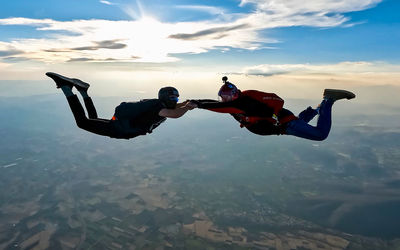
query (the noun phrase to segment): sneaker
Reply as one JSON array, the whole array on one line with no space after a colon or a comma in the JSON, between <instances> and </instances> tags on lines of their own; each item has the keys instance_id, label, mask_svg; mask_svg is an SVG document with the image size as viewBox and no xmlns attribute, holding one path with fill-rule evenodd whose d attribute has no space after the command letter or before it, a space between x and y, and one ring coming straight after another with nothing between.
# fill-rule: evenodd
<instances>
[{"instance_id":1,"label":"sneaker","mask_svg":"<svg viewBox=\"0 0 400 250\"><path fill-rule=\"evenodd\" d=\"M63 86L68 86L72 88L74 86L79 91L86 91L90 86L89 84L78 79L70 78L60 75L56 73L51 72L47 72L46 75L51 78L56 82L57 88L61 88Z\"/></svg>"},{"instance_id":2,"label":"sneaker","mask_svg":"<svg viewBox=\"0 0 400 250\"><path fill-rule=\"evenodd\" d=\"M342 99L351 99L355 98L355 94L349 91L337 89L325 89L323 94L324 98L330 99L334 101L336 101Z\"/></svg>"}]
</instances>

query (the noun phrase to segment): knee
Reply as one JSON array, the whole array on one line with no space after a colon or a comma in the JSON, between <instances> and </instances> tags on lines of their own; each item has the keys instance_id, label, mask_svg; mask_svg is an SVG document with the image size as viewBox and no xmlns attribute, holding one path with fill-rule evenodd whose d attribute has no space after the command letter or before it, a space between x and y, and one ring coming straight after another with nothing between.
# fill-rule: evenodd
<instances>
[{"instance_id":1,"label":"knee","mask_svg":"<svg viewBox=\"0 0 400 250\"><path fill-rule=\"evenodd\" d=\"M87 126L86 127L87 122L86 124L86 119L76 119L76 123L77 127L85 130Z\"/></svg>"},{"instance_id":2,"label":"knee","mask_svg":"<svg viewBox=\"0 0 400 250\"><path fill-rule=\"evenodd\" d=\"M319 141L323 141L328 138L329 133L320 133L319 135L314 138L314 140Z\"/></svg>"}]
</instances>

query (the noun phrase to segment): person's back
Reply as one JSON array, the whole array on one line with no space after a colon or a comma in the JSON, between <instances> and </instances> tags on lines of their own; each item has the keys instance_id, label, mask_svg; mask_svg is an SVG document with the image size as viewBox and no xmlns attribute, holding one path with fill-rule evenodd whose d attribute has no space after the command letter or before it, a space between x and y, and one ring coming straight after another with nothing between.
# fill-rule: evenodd
<instances>
[{"instance_id":1,"label":"person's back","mask_svg":"<svg viewBox=\"0 0 400 250\"><path fill-rule=\"evenodd\" d=\"M118 136L122 138L131 138L140 135L144 135L148 133L152 133L152 130L159 126L163 122L167 119L159 115L160 110L165 107L159 99L146 99L136 102L124 102L115 108L115 112L112 119L114 124L118 131Z\"/></svg>"}]
</instances>

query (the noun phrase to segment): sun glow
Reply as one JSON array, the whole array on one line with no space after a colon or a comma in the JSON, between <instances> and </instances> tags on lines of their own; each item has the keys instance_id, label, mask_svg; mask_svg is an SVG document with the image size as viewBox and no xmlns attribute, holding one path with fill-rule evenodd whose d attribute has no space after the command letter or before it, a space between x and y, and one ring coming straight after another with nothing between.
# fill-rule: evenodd
<instances>
[{"instance_id":1,"label":"sun glow","mask_svg":"<svg viewBox=\"0 0 400 250\"><path fill-rule=\"evenodd\" d=\"M64 21L60 21L49 19L13 18L0 19L0 25L16 25L30 27L37 31L47 33L39 38L26 38L22 37L9 42L0 42L0 51L12 50L16 52L12 57L49 63L72 62L132 62L165 63L179 60L176 54L192 54L203 53L215 49L223 51L233 48L252 50L268 47L268 44L277 43L275 39L261 35L260 31L271 28L296 26L331 27L343 25L349 20L342 15L327 15L327 13L340 13L369 7L370 1L362 0L356 0L362 5L351 4L335 5L333 0L324 0L332 5L324 12L304 15L304 8L292 8L289 14L285 4L275 4L272 11L264 9L266 1L251 0L253 1L242 1L242 5L253 2L259 11L238 15L234 13L223 13L223 17L210 20L163 22L150 14L138 0L135 5L117 5L133 20L111 20L95 19ZM306 9L314 10L320 7L309 4ZM373 0L374 4L381 0ZM293 1L286 3L291 6Z\"/></svg>"}]
</instances>

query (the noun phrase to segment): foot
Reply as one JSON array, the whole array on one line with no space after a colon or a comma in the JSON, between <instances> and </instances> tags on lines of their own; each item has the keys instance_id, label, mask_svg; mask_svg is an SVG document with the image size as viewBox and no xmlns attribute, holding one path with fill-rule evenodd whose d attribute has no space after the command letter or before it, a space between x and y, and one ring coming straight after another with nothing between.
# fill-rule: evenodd
<instances>
[{"instance_id":1,"label":"foot","mask_svg":"<svg viewBox=\"0 0 400 250\"><path fill-rule=\"evenodd\" d=\"M89 87L90 86L89 84L78 79L70 78L60 75L56 73L51 72L47 72L46 75L51 78L56 82L57 88L60 88L64 86L68 86L72 88L74 86L79 91L86 91Z\"/></svg>"},{"instance_id":2,"label":"foot","mask_svg":"<svg viewBox=\"0 0 400 250\"><path fill-rule=\"evenodd\" d=\"M351 99L355 98L355 94L349 91L337 89L325 89L323 94L324 98L333 100L334 102L341 99Z\"/></svg>"}]
</instances>

